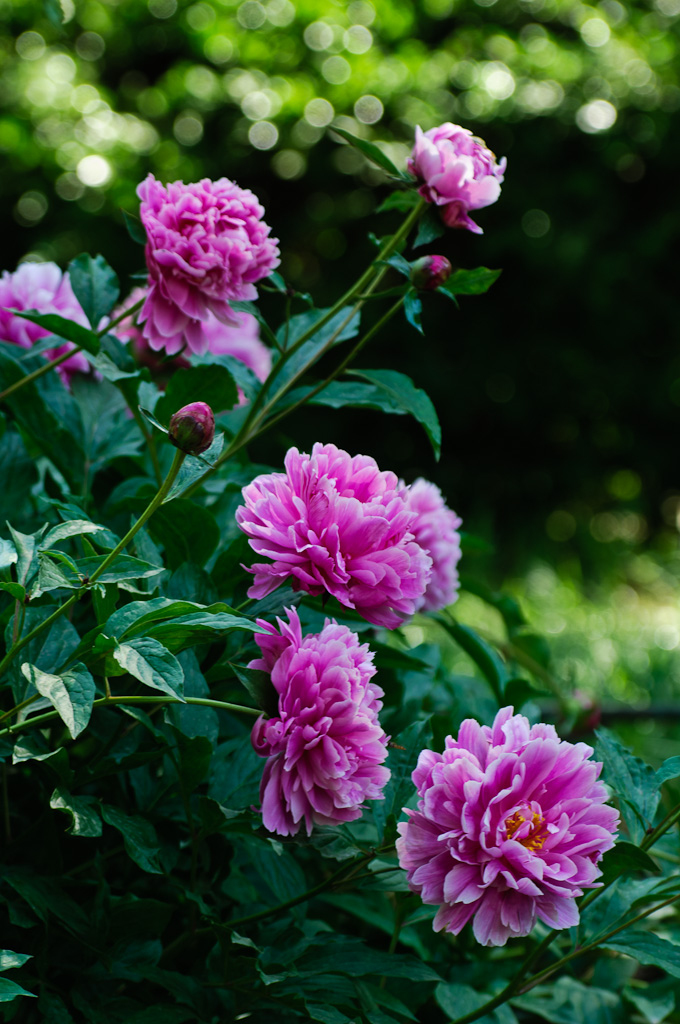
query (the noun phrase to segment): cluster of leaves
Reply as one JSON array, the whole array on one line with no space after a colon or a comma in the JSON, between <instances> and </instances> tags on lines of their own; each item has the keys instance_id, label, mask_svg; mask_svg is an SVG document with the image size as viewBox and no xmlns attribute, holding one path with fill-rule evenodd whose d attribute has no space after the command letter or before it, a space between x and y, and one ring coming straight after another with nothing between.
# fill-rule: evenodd
<instances>
[{"instance_id":1,"label":"cluster of leaves","mask_svg":"<svg viewBox=\"0 0 680 1024\"><path fill-rule=\"evenodd\" d=\"M289 291L276 274L269 283L284 312L281 329L262 328L277 350L271 378L263 384L232 358L207 356L171 377L164 392L107 328L88 330L56 317L27 316L86 351L100 377L76 380L69 392L39 353L0 344L0 383L4 397L2 517L11 524L0 548L0 617L5 630L0 727L4 837L0 892L5 950L0 965L20 980L0 979L5 1020L143 1024L236 1019L380 1024L471 1019L511 981L536 942L531 937L498 954L476 948L467 932L455 941L432 932L432 909L409 892L393 852L397 821L414 794L410 776L421 748L440 743L466 716L489 722L500 705L511 703L536 718L536 702L552 680L545 650L513 600L469 579L465 583L502 615L508 639L500 649L447 613L421 621L428 641L413 647L406 632L376 631L338 605L304 597L298 606L305 631L317 631L327 613L363 632L373 648L385 702L383 725L393 739L385 798L353 824L281 841L265 832L257 808L262 762L249 744L252 717L271 710L273 693L267 677L246 667L256 652L257 617L271 618L299 596L284 588L259 602L246 601L250 552L233 519L242 486L265 468L247 460L246 445L291 409L308 401L412 415L423 425L438 456L440 431L432 402L408 377L388 368L347 373L352 354L386 318L361 328L368 296L388 272L404 270L400 244L419 211L411 202L405 224L382 243L375 263L345 305L318 311L307 296L294 297L302 310L288 315ZM645 915L680 895L666 808L659 809L659 786L680 773L677 757L654 773L606 733L599 738L607 778L622 805L626 837L605 860L607 891L587 909L580 929L553 942L550 962L571 965L557 986L513 987L486 1020L578 1022L624 1020L629 1007L651 1024L674 1012L674 981L679 975L673 916L663 920L663 935L645 930ZM155 426L188 401L206 401L219 411L217 437L203 459L187 457L171 487L158 487L177 459ZM99 325L119 299L115 274L100 257L82 256L70 266L73 288L92 325ZM479 269L451 277L450 296L480 293L496 273ZM589 985L577 952L592 945L608 950ZM315 363L338 350L350 352L321 382L310 379ZM393 288L412 323L420 301L407 282ZM451 673L446 652L451 642L468 657L467 673ZM635 976L636 961L654 968L652 975ZM416 242L432 236L425 219Z\"/></svg>"}]
</instances>

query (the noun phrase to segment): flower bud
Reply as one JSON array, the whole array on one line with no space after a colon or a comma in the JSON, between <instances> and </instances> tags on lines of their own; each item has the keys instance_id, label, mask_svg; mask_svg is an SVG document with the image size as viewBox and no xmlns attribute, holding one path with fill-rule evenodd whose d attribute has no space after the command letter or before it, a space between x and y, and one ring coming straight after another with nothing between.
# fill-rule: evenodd
<instances>
[{"instance_id":1,"label":"flower bud","mask_svg":"<svg viewBox=\"0 0 680 1024\"><path fill-rule=\"evenodd\" d=\"M415 287L422 290L436 290L448 279L452 272L452 265L446 257L439 255L427 255L417 260L411 264L410 280Z\"/></svg>"},{"instance_id":2,"label":"flower bud","mask_svg":"<svg viewBox=\"0 0 680 1024\"><path fill-rule=\"evenodd\" d=\"M172 415L169 425L169 437L173 445L189 455L198 455L208 449L213 442L215 431L215 425L213 412L209 405L203 402L197 402L184 406Z\"/></svg>"}]
</instances>

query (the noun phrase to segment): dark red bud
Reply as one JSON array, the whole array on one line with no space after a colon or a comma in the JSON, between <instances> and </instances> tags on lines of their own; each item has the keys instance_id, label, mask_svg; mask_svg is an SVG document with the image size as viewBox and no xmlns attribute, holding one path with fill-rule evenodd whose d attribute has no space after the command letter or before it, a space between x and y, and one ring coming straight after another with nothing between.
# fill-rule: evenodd
<instances>
[{"instance_id":1,"label":"dark red bud","mask_svg":"<svg viewBox=\"0 0 680 1024\"><path fill-rule=\"evenodd\" d=\"M213 412L209 405L203 402L196 402L185 406L173 414L170 420L168 433L172 444L188 455L198 455L208 449L213 442L215 431L215 425Z\"/></svg>"},{"instance_id":2,"label":"dark red bud","mask_svg":"<svg viewBox=\"0 0 680 1024\"><path fill-rule=\"evenodd\" d=\"M415 287L421 290L436 290L448 279L452 272L452 265L446 257L439 255L429 255L421 258L411 264L410 280Z\"/></svg>"}]
</instances>

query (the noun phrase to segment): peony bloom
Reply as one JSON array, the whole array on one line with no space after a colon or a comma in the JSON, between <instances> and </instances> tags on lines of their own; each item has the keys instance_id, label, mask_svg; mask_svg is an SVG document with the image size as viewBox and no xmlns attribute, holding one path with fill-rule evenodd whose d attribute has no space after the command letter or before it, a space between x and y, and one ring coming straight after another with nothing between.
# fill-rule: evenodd
<instances>
[{"instance_id":1,"label":"peony bloom","mask_svg":"<svg viewBox=\"0 0 680 1024\"><path fill-rule=\"evenodd\" d=\"M456 601L459 582L457 564L461 556L459 528L463 521L445 503L440 490L432 483L419 477L406 491L405 496L409 509L417 513L417 517L411 529L417 542L430 556L433 562L431 578L424 595L418 604L418 610L438 611Z\"/></svg>"},{"instance_id":2,"label":"peony bloom","mask_svg":"<svg viewBox=\"0 0 680 1024\"><path fill-rule=\"evenodd\" d=\"M39 340L49 335L49 331L30 321L14 315L8 311L7 307L23 310L34 309L41 313L54 313L89 328L90 324L72 290L68 273L63 273L57 265L51 262L39 263L28 262L20 265L14 273L4 271L0 279L0 339L29 349ZM66 384L74 372L87 372L91 367L84 354L78 350L56 369ZM71 342L43 352L47 359L51 360L74 348Z\"/></svg>"},{"instance_id":3,"label":"peony bloom","mask_svg":"<svg viewBox=\"0 0 680 1024\"><path fill-rule=\"evenodd\" d=\"M174 355L185 346L196 352L206 352L203 324L211 313L222 323L238 322L228 300L249 300L257 297L255 282L268 275L279 264L277 241L269 237L270 229L262 220L264 210L253 193L224 178L214 181L207 179L188 185L178 181L164 186L150 174L136 189L141 201L140 216L147 234L145 253L149 276L149 291L139 319L144 322L143 333L152 349Z\"/></svg>"},{"instance_id":4,"label":"peony bloom","mask_svg":"<svg viewBox=\"0 0 680 1024\"><path fill-rule=\"evenodd\" d=\"M240 360L253 371L260 381L264 381L270 372L272 361L271 352L259 337L259 325L256 317L248 313L234 313L234 324L224 324L211 314L201 324L202 339L199 345L194 346L193 352L200 354L208 352L218 355L231 355ZM131 342L136 360L152 369L158 369L162 354L154 351L136 323L136 316L132 315L114 328L112 333L122 342ZM135 287L128 297L112 314L113 320L146 296L146 289ZM187 367L190 363L186 356L192 356L191 350L168 360L170 366Z\"/></svg>"},{"instance_id":5,"label":"peony bloom","mask_svg":"<svg viewBox=\"0 0 680 1024\"><path fill-rule=\"evenodd\" d=\"M495 156L482 141L474 137L469 130L448 122L425 132L416 126L416 141L407 165L409 171L422 183L419 192L427 201L442 207L442 218L449 227L465 228L475 233L482 233L482 229L468 216L469 211L485 207L498 200L506 166L506 159L496 162Z\"/></svg>"},{"instance_id":6,"label":"peony bloom","mask_svg":"<svg viewBox=\"0 0 680 1024\"><path fill-rule=\"evenodd\" d=\"M399 824L398 855L411 887L428 904L440 904L432 927L458 934L474 914L474 937L484 945L502 945L511 937L527 935L538 919L554 929L575 926L580 919L575 899L602 874L596 863L614 845L619 813L605 804L607 794L604 783L597 781L602 764L588 760L594 750L585 744L561 741L552 725L532 725L509 706L499 711L492 727L482 726L470 718L462 723L457 740L447 737L443 755L424 749L412 776L419 798L416 811L407 810L408 821Z\"/></svg>"},{"instance_id":7,"label":"peony bloom","mask_svg":"<svg viewBox=\"0 0 680 1024\"><path fill-rule=\"evenodd\" d=\"M370 622L393 629L415 611L430 579L432 560L415 540L412 530L417 515L408 508L404 490L393 473L380 471L373 458L359 455L353 458L333 445L314 444L311 456L291 447L285 458L286 473L263 474L242 490L245 504L236 511L236 519L255 552L274 561L252 566L255 580L247 595L254 598L264 597L290 577L294 589L317 595L327 591L345 606L359 611Z\"/></svg>"},{"instance_id":8,"label":"peony bloom","mask_svg":"<svg viewBox=\"0 0 680 1024\"><path fill-rule=\"evenodd\" d=\"M335 825L360 818L364 801L380 799L391 772L382 765L387 756L387 738L378 720L383 690L371 681L376 671L368 645L361 645L357 635L327 618L323 631L302 638L297 610L287 608L288 624L277 618L279 629L260 619L257 623L270 632L255 636L263 657L250 662L249 667L270 672L273 685L278 694L278 715L267 719L261 716L252 729L252 743L256 752L267 759L260 788L264 827L283 836L296 834L304 821L308 836L314 825Z\"/></svg>"}]
</instances>

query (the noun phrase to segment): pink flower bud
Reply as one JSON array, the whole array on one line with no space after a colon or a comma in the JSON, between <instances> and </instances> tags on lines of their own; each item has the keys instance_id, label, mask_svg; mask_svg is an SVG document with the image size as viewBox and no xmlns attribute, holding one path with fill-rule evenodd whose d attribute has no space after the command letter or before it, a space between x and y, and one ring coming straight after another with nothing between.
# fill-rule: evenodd
<instances>
[{"instance_id":1,"label":"pink flower bud","mask_svg":"<svg viewBox=\"0 0 680 1024\"><path fill-rule=\"evenodd\" d=\"M412 263L410 277L411 283L417 288L423 290L436 290L448 279L452 272L452 265L446 257L439 255L427 255Z\"/></svg>"},{"instance_id":2,"label":"pink flower bud","mask_svg":"<svg viewBox=\"0 0 680 1024\"><path fill-rule=\"evenodd\" d=\"M208 449L213 442L215 431L215 425L213 412L209 405L203 402L197 402L184 406L172 415L169 425L169 438L173 445L189 455L198 455Z\"/></svg>"}]
</instances>

